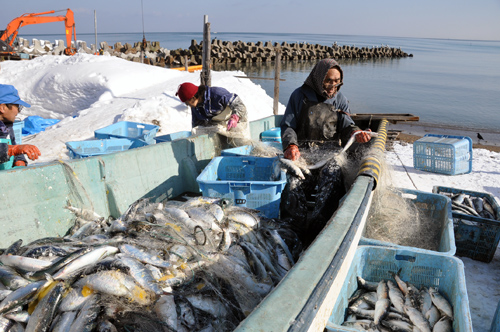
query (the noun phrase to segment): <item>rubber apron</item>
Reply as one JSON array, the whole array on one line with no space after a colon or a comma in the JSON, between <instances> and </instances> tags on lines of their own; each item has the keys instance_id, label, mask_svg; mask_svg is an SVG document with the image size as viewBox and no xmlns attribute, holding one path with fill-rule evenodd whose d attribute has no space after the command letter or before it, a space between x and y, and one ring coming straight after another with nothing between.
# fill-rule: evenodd
<instances>
[{"instance_id":1,"label":"rubber apron","mask_svg":"<svg viewBox=\"0 0 500 332\"><path fill-rule=\"evenodd\" d=\"M299 145L314 141L318 142L329 141L335 141L339 142L340 135L337 131L338 123L338 115L339 111L332 105L320 102L313 102L305 99L301 111L296 132Z\"/></svg>"}]
</instances>

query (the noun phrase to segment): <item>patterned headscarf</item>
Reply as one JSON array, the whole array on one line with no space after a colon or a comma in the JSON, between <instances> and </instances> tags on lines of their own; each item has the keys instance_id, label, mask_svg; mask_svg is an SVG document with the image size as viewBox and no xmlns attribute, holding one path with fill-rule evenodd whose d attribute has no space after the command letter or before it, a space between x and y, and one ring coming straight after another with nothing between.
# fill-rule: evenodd
<instances>
[{"instance_id":1,"label":"patterned headscarf","mask_svg":"<svg viewBox=\"0 0 500 332\"><path fill-rule=\"evenodd\" d=\"M343 72L339 64L333 59L323 59L315 65L311 72L305 81L304 84L312 88L316 93L320 95L328 98L323 88L323 83L329 69L334 68L334 67L339 70L341 77L341 81L343 81Z\"/></svg>"}]
</instances>

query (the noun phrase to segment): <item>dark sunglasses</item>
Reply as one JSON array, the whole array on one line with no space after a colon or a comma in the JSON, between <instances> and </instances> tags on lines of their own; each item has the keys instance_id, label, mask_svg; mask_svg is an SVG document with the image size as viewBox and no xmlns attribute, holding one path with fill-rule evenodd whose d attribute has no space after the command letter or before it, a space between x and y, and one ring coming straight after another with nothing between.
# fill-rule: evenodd
<instances>
[{"instance_id":1,"label":"dark sunglasses","mask_svg":"<svg viewBox=\"0 0 500 332\"><path fill-rule=\"evenodd\" d=\"M21 112L24 108L24 106L19 104L8 104L6 105L10 108L12 108L13 105L14 107L14 105L18 107L18 112Z\"/></svg>"}]
</instances>

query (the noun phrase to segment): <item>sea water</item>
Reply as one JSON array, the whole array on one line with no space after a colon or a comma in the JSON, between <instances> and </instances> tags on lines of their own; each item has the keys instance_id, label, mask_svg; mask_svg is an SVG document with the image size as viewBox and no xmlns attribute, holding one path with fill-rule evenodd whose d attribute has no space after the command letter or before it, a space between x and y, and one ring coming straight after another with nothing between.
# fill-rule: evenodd
<instances>
[{"instance_id":1,"label":"sea water","mask_svg":"<svg viewBox=\"0 0 500 332\"><path fill-rule=\"evenodd\" d=\"M355 60L339 60L344 72L344 83L341 90L349 100L352 113L397 113L412 114L420 117L420 123L442 125L481 131L500 132L500 41L487 41L361 36L313 34L263 33L212 33L211 37L224 41L265 42L280 43L285 42L318 44L330 46L334 43L361 47L388 46L402 49L414 57ZM279 99L282 104L286 105L293 90L302 85L316 61L304 61L300 62L283 62L281 68L280 94ZM146 40L160 42L160 46L172 50L180 48L187 49L193 39L200 43L202 39L202 32L169 33L145 33ZM219 67L217 70L242 70L247 76L267 78L274 78L274 63ZM117 42L133 44L142 40L143 33L98 33L97 43L105 41L112 46ZM251 79L254 83L259 84L270 96L274 96L274 80ZM65 38L61 35L20 35L31 41L33 38L52 41ZM88 45L95 44L95 34L79 34L76 39L86 41Z\"/></svg>"}]
</instances>

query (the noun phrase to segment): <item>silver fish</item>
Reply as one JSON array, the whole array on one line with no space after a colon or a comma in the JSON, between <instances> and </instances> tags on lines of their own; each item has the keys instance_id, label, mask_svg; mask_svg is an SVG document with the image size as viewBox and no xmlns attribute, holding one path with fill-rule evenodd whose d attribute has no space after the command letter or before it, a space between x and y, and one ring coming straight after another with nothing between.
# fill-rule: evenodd
<instances>
[{"instance_id":1,"label":"silver fish","mask_svg":"<svg viewBox=\"0 0 500 332\"><path fill-rule=\"evenodd\" d=\"M59 313L59 315L54 319L55 323L53 328L52 328L51 332L71 332L70 328L78 312L76 311L69 311L67 312Z\"/></svg>"},{"instance_id":2,"label":"silver fish","mask_svg":"<svg viewBox=\"0 0 500 332\"><path fill-rule=\"evenodd\" d=\"M4 265L14 267L12 268L19 269L25 271L38 271L50 266L52 262L45 260L38 259L15 255L4 255L6 254L0 256L0 260Z\"/></svg>"},{"instance_id":3,"label":"silver fish","mask_svg":"<svg viewBox=\"0 0 500 332\"><path fill-rule=\"evenodd\" d=\"M118 248L111 246L103 246L95 249L79 257L70 263L53 275L53 278L56 280L66 279L72 276L79 271L84 268L95 263L104 258L117 252Z\"/></svg>"},{"instance_id":4,"label":"silver fish","mask_svg":"<svg viewBox=\"0 0 500 332\"><path fill-rule=\"evenodd\" d=\"M431 296L433 304L435 305L442 315L445 315L453 319L453 309L451 305L435 288L432 287L428 289Z\"/></svg>"},{"instance_id":5,"label":"silver fish","mask_svg":"<svg viewBox=\"0 0 500 332\"><path fill-rule=\"evenodd\" d=\"M157 255L152 254L131 245L125 244L120 246L120 251L123 253L135 258L141 262L151 264L156 266L165 268L169 268L171 265L170 263L162 259Z\"/></svg>"},{"instance_id":6,"label":"silver fish","mask_svg":"<svg viewBox=\"0 0 500 332\"><path fill-rule=\"evenodd\" d=\"M425 315L431 308L432 306L432 299L429 292L428 288L424 287L420 290L420 309L421 313Z\"/></svg>"},{"instance_id":7,"label":"silver fish","mask_svg":"<svg viewBox=\"0 0 500 332\"><path fill-rule=\"evenodd\" d=\"M481 213L482 212L484 207L483 203L483 199L479 197L474 197L473 199L472 197L472 202L476 211L479 213Z\"/></svg>"},{"instance_id":8,"label":"silver fish","mask_svg":"<svg viewBox=\"0 0 500 332\"><path fill-rule=\"evenodd\" d=\"M357 280L358 286L370 291L376 291L378 286L378 282L372 282L368 281L363 278L359 276L357 276Z\"/></svg>"},{"instance_id":9,"label":"silver fish","mask_svg":"<svg viewBox=\"0 0 500 332\"><path fill-rule=\"evenodd\" d=\"M26 327L26 332L43 332L48 330L51 322L55 315L58 306L62 298L62 294L66 289L67 286L62 282L57 282L57 284L51 289L47 295L40 300L36 307L31 315Z\"/></svg>"},{"instance_id":10,"label":"silver fish","mask_svg":"<svg viewBox=\"0 0 500 332\"><path fill-rule=\"evenodd\" d=\"M405 306L405 311L413 324L422 332L432 332L431 328L428 321L425 318L419 310L413 307L407 306Z\"/></svg>"},{"instance_id":11,"label":"silver fish","mask_svg":"<svg viewBox=\"0 0 500 332\"><path fill-rule=\"evenodd\" d=\"M81 307L83 307L84 302L90 297L86 297L82 295L82 289L80 288L72 288L66 295L62 300L59 306L59 311L64 311L62 312L71 311L75 311L81 309Z\"/></svg>"},{"instance_id":12,"label":"silver fish","mask_svg":"<svg viewBox=\"0 0 500 332\"><path fill-rule=\"evenodd\" d=\"M163 323L167 324L170 329L177 330L178 323L178 319L177 315L176 306L173 295L162 295L156 302L154 306L154 310L157 315Z\"/></svg>"},{"instance_id":13,"label":"silver fish","mask_svg":"<svg viewBox=\"0 0 500 332\"><path fill-rule=\"evenodd\" d=\"M431 307L424 315L424 316L429 322L430 327L433 328L434 326L440 318L441 316L439 310L432 304L431 303Z\"/></svg>"},{"instance_id":14,"label":"silver fish","mask_svg":"<svg viewBox=\"0 0 500 332\"><path fill-rule=\"evenodd\" d=\"M4 285L9 289L11 290L15 290L21 287L23 287L31 283L16 272L13 268L6 266L0 266L0 282Z\"/></svg>"},{"instance_id":15,"label":"silver fish","mask_svg":"<svg viewBox=\"0 0 500 332\"><path fill-rule=\"evenodd\" d=\"M118 332L117 328L108 320L107 320L99 322L96 328L96 331L99 332Z\"/></svg>"},{"instance_id":16,"label":"silver fish","mask_svg":"<svg viewBox=\"0 0 500 332\"><path fill-rule=\"evenodd\" d=\"M445 316L444 316L434 325L433 332L449 332L453 331L451 319L449 317Z\"/></svg>"},{"instance_id":17,"label":"silver fish","mask_svg":"<svg viewBox=\"0 0 500 332\"><path fill-rule=\"evenodd\" d=\"M206 296L199 294L187 295L186 298L194 307L198 309L209 313L215 317L219 317L223 318L227 316L228 312L226 308L223 303L216 299L212 297Z\"/></svg>"},{"instance_id":18,"label":"silver fish","mask_svg":"<svg viewBox=\"0 0 500 332\"><path fill-rule=\"evenodd\" d=\"M30 301L33 295L37 293L40 289L49 282L45 281L41 281L30 283L27 285L19 288L14 291L8 295L6 297L0 304L0 314L2 314L11 311L13 308L24 305Z\"/></svg>"},{"instance_id":19,"label":"silver fish","mask_svg":"<svg viewBox=\"0 0 500 332\"><path fill-rule=\"evenodd\" d=\"M23 323L27 323L30 317L30 314L26 311L11 311L11 312L4 314L4 317L17 322Z\"/></svg>"},{"instance_id":20,"label":"silver fish","mask_svg":"<svg viewBox=\"0 0 500 332\"><path fill-rule=\"evenodd\" d=\"M129 273L137 282L140 285L144 288L149 290L159 295L163 294L163 290L159 287L155 279L149 270L141 263L137 260L131 257L124 255L120 254L119 258L125 265L129 267Z\"/></svg>"},{"instance_id":21,"label":"silver fish","mask_svg":"<svg viewBox=\"0 0 500 332\"><path fill-rule=\"evenodd\" d=\"M295 176L296 176L303 180L305 179L305 177L300 167L291 160L287 159L283 157L279 157L279 160L281 164L287 171Z\"/></svg>"},{"instance_id":22,"label":"silver fish","mask_svg":"<svg viewBox=\"0 0 500 332\"><path fill-rule=\"evenodd\" d=\"M398 287L392 280L387 280L387 284L389 288L389 293L388 291L389 298L392 304L397 311L401 313L404 313L404 299L403 295L401 291Z\"/></svg>"},{"instance_id":23,"label":"silver fish","mask_svg":"<svg viewBox=\"0 0 500 332\"><path fill-rule=\"evenodd\" d=\"M382 280L378 283L377 288L377 293L378 299L387 299L388 297L388 288L386 282L383 280Z\"/></svg>"},{"instance_id":24,"label":"silver fish","mask_svg":"<svg viewBox=\"0 0 500 332\"><path fill-rule=\"evenodd\" d=\"M413 325L404 321L396 320L384 320L380 322L382 325L387 327L394 331L405 332L413 332Z\"/></svg>"},{"instance_id":25,"label":"silver fish","mask_svg":"<svg viewBox=\"0 0 500 332\"><path fill-rule=\"evenodd\" d=\"M91 294L89 300L85 302L85 304L76 317L71 326L70 330L76 332L88 332L92 331L96 324L96 319L100 310L100 307L98 303L99 298L99 294Z\"/></svg>"},{"instance_id":26,"label":"silver fish","mask_svg":"<svg viewBox=\"0 0 500 332\"><path fill-rule=\"evenodd\" d=\"M393 277L404 296L408 293L408 287L407 283L402 280L399 276L399 272L397 273L390 272L390 273Z\"/></svg>"},{"instance_id":27,"label":"silver fish","mask_svg":"<svg viewBox=\"0 0 500 332\"><path fill-rule=\"evenodd\" d=\"M374 318L374 322L377 326L383 318L387 315L390 305L390 300L386 298L381 298L376 302L375 307Z\"/></svg>"}]
</instances>

